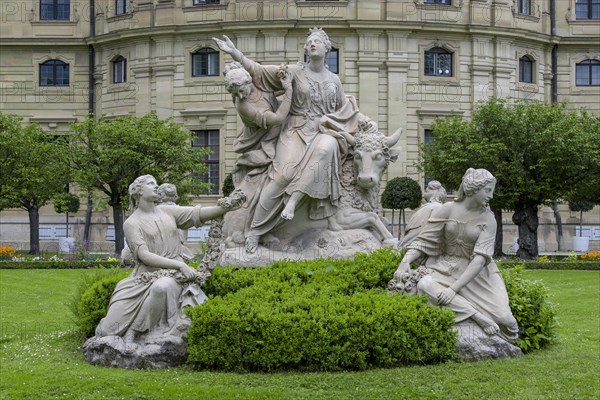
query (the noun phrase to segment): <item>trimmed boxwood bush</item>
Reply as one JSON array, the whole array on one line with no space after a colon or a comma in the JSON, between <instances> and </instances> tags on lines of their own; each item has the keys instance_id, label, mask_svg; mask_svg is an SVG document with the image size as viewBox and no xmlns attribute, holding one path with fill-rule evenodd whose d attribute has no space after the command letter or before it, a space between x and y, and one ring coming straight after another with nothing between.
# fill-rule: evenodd
<instances>
[{"instance_id":1,"label":"trimmed boxwood bush","mask_svg":"<svg viewBox=\"0 0 600 400\"><path fill-rule=\"evenodd\" d=\"M390 249L382 249L369 254L358 253L353 260L334 260L280 261L263 268L217 268L204 288L210 299L207 303L188 312L193 321L188 336L189 361L198 368L221 369L231 371L267 371L282 370L331 371L441 362L456 355L455 333L452 329L454 316L451 310L430 306L424 296L390 296L387 292L387 284L402 257L400 252Z\"/></svg>"},{"instance_id":2,"label":"trimmed boxwood bush","mask_svg":"<svg viewBox=\"0 0 600 400\"><path fill-rule=\"evenodd\" d=\"M512 269L503 269L502 273L508 293L510 306L519 326L519 337L516 343L524 352L540 349L554 343L556 338L556 323L554 305L547 300L548 291L541 281L533 281L523 278L523 270L520 266Z\"/></svg>"},{"instance_id":3,"label":"trimmed boxwood bush","mask_svg":"<svg viewBox=\"0 0 600 400\"><path fill-rule=\"evenodd\" d=\"M113 292L118 282L128 276L131 271L120 268L114 268L84 275L72 299L70 306L74 321L81 336L86 338L94 336L96 327L100 321L106 314L109 302Z\"/></svg>"},{"instance_id":4,"label":"trimmed boxwood bush","mask_svg":"<svg viewBox=\"0 0 600 400\"><path fill-rule=\"evenodd\" d=\"M502 261L498 263L499 266L505 268L513 268L519 266L526 269L562 270L600 270L600 261L566 260L559 261L542 262L534 261Z\"/></svg>"},{"instance_id":5,"label":"trimmed boxwood bush","mask_svg":"<svg viewBox=\"0 0 600 400\"><path fill-rule=\"evenodd\" d=\"M436 363L451 358L456 352L455 332L451 329L454 322L454 316L451 310L430 306L424 296L391 296L382 290L343 295L326 289L286 290L283 284L268 293L256 286L240 290L235 294L214 298L202 306L193 308L189 313L193 322L188 333L189 361L198 368L220 369L228 371L259 371L292 370L317 371L362 370L372 367L391 367L403 365Z\"/></svg>"}]
</instances>

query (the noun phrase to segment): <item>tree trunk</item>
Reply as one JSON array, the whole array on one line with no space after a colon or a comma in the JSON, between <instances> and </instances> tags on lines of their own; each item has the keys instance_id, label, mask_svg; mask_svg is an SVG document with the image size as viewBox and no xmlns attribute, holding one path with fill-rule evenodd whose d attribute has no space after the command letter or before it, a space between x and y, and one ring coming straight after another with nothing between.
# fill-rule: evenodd
<instances>
[{"instance_id":1,"label":"tree trunk","mask_svg":"<svg viewBox=\"0 0 600 400\"><path fill-rule=\"evenodd\" d=\"M504 256L503 250L503 230L502 213L502 209L499 210L492 208L497 225L496 235L494 247L494 257L500 257Z\"/></svg>"},{"instance_id":2,"label":"tree trunk","mask_svg":"<svg viewBox=\"0 0 600 400\"><path fill-rule=\"evenodd\" d=\"M115 236L115 254L117 258L119 258L124 247L124 242L123 219L123 211L122 207L119 202L115 202L113 206L113 213Z\"/></svg>"},{"instance_id":3,"label":"tree trunk","mask_svg":"<svg viewBox=\"0 0 600 400\"><path fill-rule=\"evenodd\" d=\"M519 238L518 240L519 248L517 255L522 259L535 259L538 255L537 234L537 230L539 223L537 212L537 206L527 206L514 212L512 219L514 223L518 226Z\"/></svg>"},{"instance_id":4,"label":"tree trunk","mask_svg":"<svg viewBox=\"0 0 600 400\"><path fill-rule=\"evenodd\" d=\"M400 241L404 233L402 228L403 224L404 209L403 209L399 211L398 231L398 241Z\"/></svg>"},{"instance_id":5,"label":"tree trunk","mask_svg":"<svg viewBox=\"0 0 600 400\"><path fill-rule=\"evenodd\" d=\"M394 211L396 210L392 209L391 225L392 234L393 236L394 230L393 231L394 224Z\"/></svg>"},{"instance_id":6,"label":"tree trunk","mask_svg":"<svg viewBox=\"0 0 600 400\"><path fill-rule=\"evenodd\" d=\"M554 213L557 229L557 239L558 249L559 251L563 249L564 238L563 235L562 219L558 208L558 202L555 198L553 201L552 208Z\"/></svg>"},{"instance_id":7,"label":"tree trunk","mask_svg":"<svg viewBox=\"0 0 600 400\"><path fill-rule=\"evenodd\" d=\"M85 223L84 228L83 239L84 243L88 243L89 245L90 231L91 226L92 210L93 204L92 199L90 194L88 194L87 199L87 206L85 218Z\"/></svg>"},{"instance_id":8,"label":"tree trunk","mask_svg":"<svg viewBox=\"0 0 600 400\"><path fill-rule=\"evenodd\" d=\"M39 206L33 206L28 209L29 220L30 230L30 249L29 254L36 255L40 254L39 231Z\"/></svg>"}]
</instances>

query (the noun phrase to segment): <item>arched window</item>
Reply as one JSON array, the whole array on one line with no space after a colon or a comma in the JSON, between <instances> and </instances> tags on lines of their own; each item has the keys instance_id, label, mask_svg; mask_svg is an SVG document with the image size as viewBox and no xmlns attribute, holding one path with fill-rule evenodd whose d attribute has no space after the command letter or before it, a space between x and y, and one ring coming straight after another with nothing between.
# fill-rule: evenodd
<instances>
[{"instance_id":1,"label":"arched window","mask_svg":"<svg viewBox=\"0 0 600 400\"><path fill-rule=\"evenodd\" d=\"M70 20L70 0L40 0L40 20Z\"/></svg>"},{"instance_id":2,"label":"arched window","mask_svg":"<svg viewBox=\"0 0 600 400\"><path fill-rule=\"evenodd\" d=\"M126 60L123 56L119 56L112 62L113 78L113 83L123 83L127 81L126 64L127 64Z\"/></svg>"},{"instance_id":3,"label":"arched window","mask_svg":"<svg viewBox=\"0 0 600 400\"><path fill-rule=\"evenodd\" d=\"M600 61L596 60L588 59L576 64L576 86L600 86Z\"/></svg>"},{"instance_id":4,"label":"arched window","mask_svg":"<svg viewBox=\"0 0 600 400\"><path fill-rule=\"evenodd\" d=\"M448 77L453 76L452 66L453 62L453 54L440 47L436 47L429 50L425 51L424 58L424 72L426 76L443 76Z\"/></svg>"},{"instance_id":5,"label":"arched window","mask_svg":"<svg viewBox=\"0 0 600 400\"><path fill-rule=\"evenodd\" d=\"M192 77L207 76L219 76L219 52L211 48L203 48L192 54Z\"/></svg>"},{"instance_id":6,"label":"arched window","mask_svg":"<svg viewBox=\"0 0 600 400\"><path fill-rule=\"evenodd\" d=\"M64 62L60 60L50 60L40 64L39 77L39 86L69 86L69 65Z\"/></svg>"},{"instance_id":7,"label":"arched window","mask_svg":"<svg viewBox=\"0 0 600 400\"><path fill-rule=\"evenodd\" d=\"M535 61L529 56L525 55L519 59L519 81L526 83L533 83L534 72L534 67Z\"/></svg>"}]
</instances>

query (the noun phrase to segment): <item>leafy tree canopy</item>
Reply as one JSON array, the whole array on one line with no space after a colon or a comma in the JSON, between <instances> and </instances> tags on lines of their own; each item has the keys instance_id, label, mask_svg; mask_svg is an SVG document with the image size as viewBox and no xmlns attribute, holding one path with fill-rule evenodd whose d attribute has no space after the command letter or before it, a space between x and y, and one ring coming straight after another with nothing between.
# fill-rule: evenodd
<instances>
[{"instance_id":1,"label":"leafy tree canopy","mask_svg":"<svg viewBox=\"0 0 600 400\"><path fill-rule=\"evenodd\" d=\"M384 208L393 209L404 209L408 208L413 209L418 208L421 204L422 194L420 186L414 179L407 177L395 177L387 183L381 198L381 203Z\"/></svg>"},{"instance_id":2,"label":"leafy tree canopy","mask_svg":"<svg viewBox=\"0 0 600 400\"><path fill-rule=\"evenodd\" d=\"M501 99L493 99L477 106L470 121L457 117L436 120L433 125L434 141L423 147L424 155L421 167L430 175L448 187L458 188L465 170L470 167L488 169L498 180L494 198L490 204L497 209L516 210L526 206L537 206L556 198L566 197L587 180L591 185L591 170L598 171L600 160L600 127L599 118L582 111L567 112L564 104L551 104L518 102L514 103Z\"/></svg>"},{"instance_id":3,"label":"leafy tree canopy","mask_svg":"<svg viewBox=\"0 0 600 400\"><path fill-rule=\"evenodd\" d=\"M457 188L465 171L470 167L488 169L498 180L494 197L490 204L494 210L514 210L513 220L519 226L520 250L527 252L519 255L527 259L537 255L537 207L556 198L567 198L585 184L590 188L584 191L598 197L598 175L600 159L600 118L583 111L567 111L564 104L514 102L504 99L493 99L487 102L478 104L470 121L456 117L443 120L439 119L432 125L434 140L423 147L424 155L421 167L431 176L440 181L447 187ZM531 232L528 238L524 237L525 227Z\"/></svg>"},{"instance_id":4,"label":"leafy tree canopy","mask_svg":"<svg viewBox=\"0 0 600 400\"><path fill-rule=\"evenodd\" d=\"M33 207L40 207L48 203L54 194L64 191L68 178L66 166L62 161L60 149L53 136L46 133L36 124L23 125L21 118L13 115L0 113L0 169L2 173L0 188L0 208L16 207L28 210Z\"/></svg>"},{"instance_id":5,"label":"leafy tree canopy","mask_svg":"<svg viewBox=\"0 0 600 400\"><path fill-rule=\"evenodd\" d=\"M193 175L205 173L207 168L202 159L208 154L208 150L191 147L192 134L172 120L162 120L152 113L142 117L126 116L110 119L104 117L97 119L90 118L72 126L73 134L69 150L70 162L74 170L74 180L87 190L95 189L105 194L109 199L109 205L113 207L115 223L116 250L118 254L123 246L122 219L122 209L126 207L128 199L128 187L136 177L147 174L153 175L159 183L167 182L176 185L182 202L186 201L186 194L198 194L207 190L209 184L193 179Z\"/></svg>"}]
</instances>

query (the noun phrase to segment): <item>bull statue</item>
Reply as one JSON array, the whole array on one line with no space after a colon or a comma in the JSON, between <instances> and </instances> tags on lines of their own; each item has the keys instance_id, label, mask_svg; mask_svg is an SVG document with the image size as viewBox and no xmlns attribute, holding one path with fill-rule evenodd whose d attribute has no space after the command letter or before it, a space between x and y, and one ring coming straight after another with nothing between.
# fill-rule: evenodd
<instances>
[{"instance_id":1,"label":"bull statue","mask_svg":"<svg viewBox=\"0 0 600 400\"><path fill-rule=\"evenodd\" d=\"M401 127L392 135L388 137L377 130L376 124L371 121L361 120L359 124L359 131L350 143L353 148L353 156L348 158L342 166L342 176L347 178L341 180L342 194L340 204L336 213L328 219L330 229L334 231L341 231L351 229L370 229L383 244L390 244L394 242L394 238L378 216L381 178L390 163L396 161L401 150L400 146L393 147L398 141L403 133Z\"/></svg>"}]
</instances>

